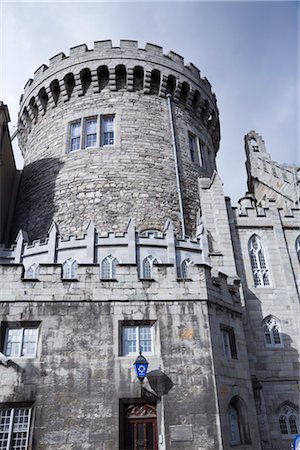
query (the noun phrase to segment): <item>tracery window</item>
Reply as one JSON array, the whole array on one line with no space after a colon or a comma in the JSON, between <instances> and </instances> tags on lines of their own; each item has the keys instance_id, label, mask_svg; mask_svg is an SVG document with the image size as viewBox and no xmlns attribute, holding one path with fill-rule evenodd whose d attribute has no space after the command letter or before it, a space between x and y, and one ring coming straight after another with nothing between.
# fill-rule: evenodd
<instances>
[{"instance_id":1,"label":"tracery window","mask_svg":"<svg viewBox=\"0 0 300 450\"><path fill-rule=\"evenodd\" d=\"M189 277L189 267L192 263L192 261L188 258L186 258L186 259L182 261L181 266L181 270L180 272L181 278L186 279L190 278Z\"/></svg>"},{"instance_id":2,"label":"tracery window","mask_svg":"<svg viewBox=\"0 0 300 450\"><path fill-rule=\"evenodd\" d=\"M290 405L286 404L284 405L283 405L280 411L279 419L279 425L282 438L291 438L297 434L299 429L298 424L298 416L296 410Z\"/></svg>"},{"instance_id":3,"label":"tracery window","mask_svg":"<svg viewBox=\"0 0 300 450\"><path fill-rule=\"evenodd\" d=\"M76 260L73 258L68 258L63 264L63 279L75 279L77 275L78 264Z\"/></svg>"},{"instance_id":4,"label":"tracery window","mask_svg":"<svg viewBox=\"0 0 300 450\"><path fill-rule=\"evenodd\" d=\"M280 331L280 325L278 319L277 319L271 315L270 315L263 320L264 326L264 331L265 343L267 347L281 347L283 346L283 342Z\"/></svg>"},{"instance_id":5,"label":"tracery window","mask_svg":"<svg viewBox=\"0 0 300 450\"><path fill-rule=\"evenodd\" d=\"M253 275L255 287L260 286L270 286L269 271L266 263L265 254L260 239L257 235L253 235L249 241L248 247L250 258Z\"/></svg>"},{"instance_id":6,"label":"tracery window","mask_svg":"<svg viewBox=\"0 0 300 450\"><path fill-rule=\"evenodd\" d=\"M117 258L112 256L113 255L108 255L110 256L105 257L102 262L101 265L101 279L115 279L116 277L116 267L118 263L118 259Z\"/></svg>"},{"instance_id":7,"label":"tracery window","mask_svg":"<svg viewBox=\"0 0 300 450\"><path fill-rule=\"evenodd\" d=\"M38 277L38 271L39 267L37 263L32 263L34 264L30 265L26 272L26 278L29 279L37 279Z\"/></svg>"},{"instance_id":8,"label":"tracery window","mask_svg":"<svg viewBox=\"0 0 300 450\"><path fill-rule=\"evenodd\" d=\"M142 278L148 279L152 279L153 278L152 275L153 264L158 262L156 258L155 259L152 255L148 255L143 261L142 270Z\"/></svg>"}]
</instances>

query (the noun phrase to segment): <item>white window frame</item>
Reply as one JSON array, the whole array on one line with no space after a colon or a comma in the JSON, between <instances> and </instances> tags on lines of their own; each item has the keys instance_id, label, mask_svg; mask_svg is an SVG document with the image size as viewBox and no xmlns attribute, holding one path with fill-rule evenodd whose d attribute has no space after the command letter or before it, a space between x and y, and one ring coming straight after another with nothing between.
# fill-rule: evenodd
<instances>
[{"instance_id":1,"label":"white window frame","mask_svg":"<svg viewBox=\"0 0 300 450\"><path fill-rule=\"evenodd\" d=\"M189 275L188 277L189 271L189 267L194 264L193 263L188 257L181 262L180 269L180 277L183 279L189 279Z\"/></svg>"},{"instance_id":2,"label":"white window frame","mask_svg":"<svg viewBox=\"0 0 300 450\"><path fill-rule=\"evenodd\" d=\"M67 258L69 259L65 260L62 266L63 271L62 276L63 279L66 280L71 279L76 279L77 275L78 267L78 261L73 258Z\"/></svg>"},{"instance_id":3,"label":"white window frame","mask_svg":"<svg viewBox=\"0 0 300 450\"><path fill-rule=\"evenodd\" d=\"M116 278L116 267L119 263L119 262L118 258L111 255L109 255L104 258L103 259L101 263L101 270L100 279L103 280L115 280ZM105 270L106 270L105 266L103 265L107 263L108 265L109 276L106 276Z\"/></svg>"},{"instance_id":4,"label":"white window frame","mask_svg":"<svg viewBox=\"0 0 300 450\"><path fill-rule=\"evenodd\" d=\"M5 425L9 425L7 430L0 431L0 444L2 449L9 450L24 450L28 449L30 431L31 417L32 407L26 407L16 406L11 408L7 407L3 408L0 404L0 419L9 418L9 422ZM22 428L23 422L17 421L18 417L20 418L18 413L23 410L27 411L27 420L25 428ZM19 435L22 434L26 435L22 437L26 440L23 446L16 443L13 443L14 439L14 434L18 435L17 439L20 439ZM7 410L9 414L8 413L5 417L2 413ZM3 444L7 439L7 444L5 448ZM7 433L7 438L4 437ZM5 423L2 427L4 428Z\"/></svg>"},{"instance_id":5,"label":"white window frame","mask_svg":"<svg viewBox=\"0 0 300 450\"><path fill-rule=\"evenodd\" d=\"M154 257L152 255L148 255L143 259L142 266L142 279L146 279L150 280L153 279L153 265L154 263L158 263L158 260ZM151 276L145 276L147 275L146 270L147 270L145 266L148 262L149 266L149 275Z\"/></svg>"},{"instance_id":6,"label":"white window frame","mask_svg":"<svg viewBox=\"0 0 300 450\"><path fill-rule=\"evenodd\" d=\"M116 139L115 132L115 115L113 114L109 114L107 115L101 115L101 146L106 147L111 147L115 146L115 137ZM104 144L105 138L105 126L104 124L106 120L110 120L108 119L112 119L113 127L113 132L112 130L113 136L113 143Z\"/></svg>"},{"instance_id":7,"label":"white window frame","mask_svg":"<svg viewBox=\"0 0 300 450\"><path fill-rule=\"evenodd\" d=\"M37 279L39 274L39 265L37 263L33 263L27 268L26 273L26 279Z\"/></svg>"},{"instance_id":8,"label":"white window frame","mask_svg":"<svg viewBox=\"0 0 300 450\"><path fill-rule=\"evenodd\" d=\"M250 261L255 289L256 288L267 288L271 287L271 283L267 260L265 252L260 238L255 234L250 237L248 244L248 248ZM265 266L263 268L262 260ZM257 248L254 247L257 246Z\"/></svg>"},{"instance_id":9,"label":"white window frame","mask_svg":"<svg viewBox=\"0 0 300 450\"><path fill-rule=\"evenodd\" d=\"M281 332L281 330L280 321L273 316L270 315L263 319L264 333L265 346L267 347L274 348L283 348L284 346L283 338ZM276 334L279 339L280 342L275 342L276 340Z\"/></svg>"},{"instance_id":10,"label":"white window frame","mask_svg":"<svg viewBox=\"0 0 300 450\"><path fill-rule=\"evenodd\" d=\"M82 119L78 119L73 121L69 124L69 152L72 153L79 151L82 149ZM74 138L72 136L72 127L76 124L80 124L79 139L79 148L77 148L73 150L72 147L72 142Z\"/></svg>"},{"instance_id":11,"label":"white window frame","mask_svg":"<svg viewBox=\"0 0 300 450\"><path fill-rule=\"evenodd\" d=\"M291 439L295 437L299 432L299 417L295 409L295 408L292 407L288 405L283 405L280 410L279 416L278 417L279 427L282 439ZM292 433L290 419L292 416L295 420L297 429L295 433ZM283 427L282 428L283 422L287 431L287 433L282 433Z\"/></svg>"},{"instance_id":12,"label":"white window frame","mask_svg":"<svg viewBox=\"0 0 300 450\"><path fill-rule=\"evenodd\" d=\"M140 323L136 325L135 325L123 323L121 333L122 333L121 344L121 355L124 356L136 356L140 354L140 329L143 328L148 328L150 329L150 333L151 351L147 351L141 350L142 354L148 356L150 356L154 354L154 324L144 323L146 324ZM135 331L135 336L136 350L133 352L125 352L125 336L124 336L126 328L130 328Z\"/></svg>"},{"instance_id":13,"label":"white window frame","mask_svg":"<svg viewBox=\"0 0 300 450\"><path fill-rule=\"evenodd\" d=\"M85 118L84 119L84 128L83 126L84 132L84 148L87 149L98 147L99 147L99 116L93 116ZM87 146L87 135L88 137L87 130L87 122L92 120L96 122L96 132L94 133L89 133L92 134L96 134L96 138L95 145Z\"/></svg>"},{"instance_id":14,"label":"white window frame","mask_svg":"<svg viewBox=\"0 0 300 450\"><path fill-rule=\"evenodd\" d=\"M37 350L39 335L39 325L31 325L20 327L22 326L16 326L12 324L8 324L8 325L5 330L5 336L3 353L6 357L11 358L36 358L37 354ZM8 354L7 349L7 348L9 341L9 331L12 330L18 330L20 331L19 340L18 345L19 343L18 353L12 355ZM25 331L28 330L32 330L32 329L36 330L35 343L34 350L32 354L23 354L23 349L26 342L24 339Z\"/></svg>"}]
</instances>

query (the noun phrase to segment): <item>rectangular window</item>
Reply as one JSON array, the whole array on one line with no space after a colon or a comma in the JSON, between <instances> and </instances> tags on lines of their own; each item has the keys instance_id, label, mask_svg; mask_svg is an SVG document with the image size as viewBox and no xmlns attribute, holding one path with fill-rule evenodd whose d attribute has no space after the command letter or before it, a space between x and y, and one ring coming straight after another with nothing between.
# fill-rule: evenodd
<instances>
[{"instance_id":1,"label":"rectangular window","mask_svg":"<svg viewBox=\"0 0 300 450\"><path fill-rule=\"evenodd\" d=\"M12 326L9 325L6 329L5 336L4 348L3 352L6 357L20 357L35 358L36 356L38 336L38 325L34 325L26 327Z\"/></svg>"},{"instance_id":2,"label":"rectangular window","mask_svg":"<svg viewBox=\"0 0 300 450\"><path fill-rule=\"evenodd\" d=\"M237 359L237 353L236 349L235 336L233 328L221 325L222 347L223 345L223 354L226 359Z\"/></svg>"},{"instance_id":3,"label":"rectangular window","mask_svg":"<svg viewBox=\"0 0 300 450\"><path fill-rule=\"evenodd\" d=\"M77 122L72 123L70 129L70 151L75 151L80 149L80 143L81 125L81 121L77 121Z\"/></svg>"},{"instance_id":4,"label":"rectangular window","mask_svg":"<svg viewBox=\"0 0 300 450\"><path fill-rule=\"evenodd\" d=\"M149 325L140 325L136 326L122 326L122 356L131 355L137 355L141 352L148 355L153 353L153 339L152 332L153 326Z\"/></svg>"},{"instance_id":5,"label":"rectangular window","mask_svg":"<svg viewBox=\"0 0 300 450\"><path fill-rule=\"evenodd\" d=\"M96 146L97 138L97 118L90 118L92 119L87 119L85 122L85 148L94 147Z\"/></svg>"},{"instance_id":6,"label":"rectangular window","mask_svg":"<svg viewBox=\"0 0 300 450\"><path fill-rule=\"evenodd\" d=\"M201 144L197 137L194 135L190 133L188 133L189 146L190 154L191 159L193 163L199 166L202 165L201 156Z\"/></svg>"},{"instance_id":7,"label":"rectangular window","mask_svg":"<svg viewBox=\"0 0 300 450\"><path fill-rule=\"evenodd\" d=\"M103 117L102 118L102 144L105 145L114 145L114 117L112 116L105 116Z\"/></svg>"},{"instance_id":8,"label":"rectangular window","mask_svg":"<svg viewBox=\"0 0 300 450\"><path fill-rule=\"evenodd\" d=\"M25 450L28 448L31 408L27 407L9 408L2 408L0 404L0 449L7 450Z\"/></svg>"}]
</instances>

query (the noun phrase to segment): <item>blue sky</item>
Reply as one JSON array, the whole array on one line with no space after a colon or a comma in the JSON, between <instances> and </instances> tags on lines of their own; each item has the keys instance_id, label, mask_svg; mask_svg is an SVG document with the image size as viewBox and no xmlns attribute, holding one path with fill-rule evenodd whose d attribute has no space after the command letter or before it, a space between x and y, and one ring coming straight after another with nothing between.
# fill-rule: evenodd
<instances>
[{"instance_id":1,"label":"blue sky","mask_svg":"<svg viewBox=\"0 0 300 450\"><path fill-rule=\"evenodd\" d=\"M225 195L229 195L234 203L246 192L245 156L243 138L248 131L254 129L263 136L274 161L299 164L299 24L300 20L299 2L278 1L202 2L172 1L132 2L14 2L1 0L1 52L0 97L9 106L12 124L16 124L19 99L26 81L42 63L47 64L50 57L62 51L67 54L70 47L86 42L91 49L95 40L111 39L116 47L121 39L137 39L141 48L148 42L163 46L165 53L172 50L184 56L186 63L194 63L209 80L217 97L221 124L221 142L217 161L219 172L224 182Z\"/></svg>"}]
</instances>

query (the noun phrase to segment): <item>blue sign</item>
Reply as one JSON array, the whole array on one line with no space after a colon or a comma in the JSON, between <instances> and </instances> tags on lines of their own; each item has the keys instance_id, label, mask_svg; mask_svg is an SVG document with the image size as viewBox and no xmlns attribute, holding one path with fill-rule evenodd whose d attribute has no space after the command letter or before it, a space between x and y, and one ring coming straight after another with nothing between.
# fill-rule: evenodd
<instances>
[{"instance_id":1,"label":"blue sign","mask_svg":"<svg viewBox=\"0 0 300 450\"><path fill-rule=\"evenodd\" d=\"M300 450L300 435L296 435L295 439L294 437L293 450Z\"/></svg>"}]
</instances>

